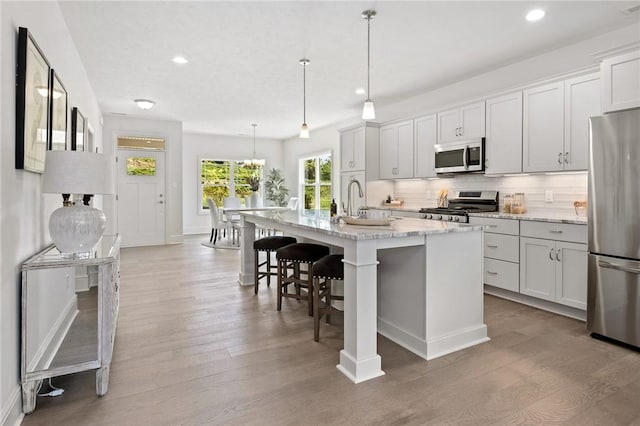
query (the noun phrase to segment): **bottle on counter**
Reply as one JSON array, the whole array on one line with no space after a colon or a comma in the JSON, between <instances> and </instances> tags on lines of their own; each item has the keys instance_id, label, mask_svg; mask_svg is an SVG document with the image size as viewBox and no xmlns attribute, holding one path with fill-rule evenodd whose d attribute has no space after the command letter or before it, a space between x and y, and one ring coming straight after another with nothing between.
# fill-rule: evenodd
<instances>
[{"instance_id":1,"label":"bottle on counter","mask_svg":"<svg viewBox=\"0 0 640 426\"><path fill-rule=\"evenodd\" d=\"M337 205L334 198L332 201L330 207L330 216L333 217L337 216Z\"/></svg>"},{"instance_id":2,"label":"bottle on counter","mask_svg":"<svg viewBox=\"0 0 640 426\"><path fill-rule=\"evenodd\" d=\"M511 213L512 206L513 196L512 194L505 194L503 200L503 212L506 213Z\"/></svg>"}]
</instances>

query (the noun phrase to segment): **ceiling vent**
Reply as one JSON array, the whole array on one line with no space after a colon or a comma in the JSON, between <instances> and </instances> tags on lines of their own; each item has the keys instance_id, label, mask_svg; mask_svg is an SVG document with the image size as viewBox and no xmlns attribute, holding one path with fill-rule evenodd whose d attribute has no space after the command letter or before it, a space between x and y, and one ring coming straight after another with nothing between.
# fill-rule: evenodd
<instances>
[{"instance_id":1,"label":"ceiling vent","mask_svg":"<svg viewBox=\"0 0 640 426\"><path fill-rule=\"evenodd\" d=\"M640 4L638 4L636 5L626 9L621 10L621 13L626 15L630 15L636 13L640 11Z\"/></svg>"}]
</instances>

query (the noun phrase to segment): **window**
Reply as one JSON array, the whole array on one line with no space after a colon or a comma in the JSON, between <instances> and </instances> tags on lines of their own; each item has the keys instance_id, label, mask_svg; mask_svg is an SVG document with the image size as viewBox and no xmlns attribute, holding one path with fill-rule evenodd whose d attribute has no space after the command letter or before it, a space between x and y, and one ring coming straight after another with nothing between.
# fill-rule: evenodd
<instances>
[{"instance_id":1,"label":"window","mask_svg":"<svg viewBox=\"0 0 640 426\"><path fill-rule=\"evenodd\" d=\"M262 182L263 170L263 166L256 166L248 164L243 161L216 159L200 159L200 210L208 210L206 199L211 198L217 206L222 206L224 198L231 196L235 196L240 198L242 203L244 203L244 197L249 196L252 192L251 188L247 180L248 177L257 175ZM261 184L259 191L263 189Z\"/></svg>"},{"instance_id":2,"label":"window","mask_svg":"<svg viewBox=\"0 0 640 426\"><path fill-rule=\"evenodd\" d=\"M301 160L301 189L303 196L305 210L329 210L332 199L332 166L331 153L315 156L317 157L306 158Z\"/></svg>"}]
</instances>

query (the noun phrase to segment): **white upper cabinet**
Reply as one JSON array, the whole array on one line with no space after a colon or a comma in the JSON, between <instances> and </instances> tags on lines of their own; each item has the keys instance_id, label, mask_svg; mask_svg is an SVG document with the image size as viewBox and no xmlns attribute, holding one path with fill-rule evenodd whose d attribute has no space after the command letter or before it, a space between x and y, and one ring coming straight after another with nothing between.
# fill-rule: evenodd
<instances>
[{"instance_id":1,"label":"white upper cabinet","mask_svg":"<svg viewBox=\"0 0 640 426\"><path fill-rule=\"evenodd\" d=\"M436 177L435 166L435 153L434 146L437 142L437 123L436 114L414 119L414 177Z\"/></svg>"},{"instance_id":2,"label":"white upper cabinet","mask_svg":"<svg viewBox=\"0 0 640 426\"><path fill-rule=\"evenodd\" d=\"M523 145L522 172L555 171L562 171L564 164L564 82L560 81L531 89L525 90L523 94Z\"/></svg>"},{"instance_id":3,"label":"white upper cabinet","mask_svg":"<svg viewBox=\"0 0 640 426\"><path fill-rule=\"evenodd\" d=\"M345 131L341 133L341 170L346 171L365 170L365 147L366 149L365 127Z\"/></svg>"},{"instance_id":4,"label":"white upper cabinet","mask_svg":"<svg viewBox=\"0 0 640 426\"><path fill-rule=\"evenodd\" d=\"M516 92L511 94L490 99L486 101L486 134L485 157L485 174L491 174L518 173L522 171L522 131L523 127L522 104L522 92Z\"/></svg>"},{"instance_id":5,"label":"white upper cabinet","mask_svg":"<svg viewBox=\"0 0 640 426\"><path fill-rule=\"evenodd\" d=\"M460 108L442 112L437 114L438 134L438 143L467 139L481 138L485 136L485 102L474 103Z\"/></svg>"},{"instance_id":6,"label":"white upper cabinet","mask_svg":"<svg viewBox=\"0 0 640 426\"><path fill-rule=\"evenodd\" d=\"M391 124L380 128L380 153L379 157L380 165L380 179L410 178L414 176L414 148L413 119L407 121Z\"/></svg>"},{"instance_id":7,"label":"white upper cabinet","mask_svg":"<svg viewBox=\"0 0 640 426\"><path fill-rule=\"evenodd\" d=\"M589 146L589 117L601 115L601 80L598 72L565 81L565 127L563 160L564 164L564 170L587 170L588 166Z\"/></svg>"},{"instance_id":8,"label":"white upper cabinet","mask_svg":"<svg viewBox=\"0 0 640 426\"><path fill-rule=\"evenodd\" d=\"M615 111L640 107L640 49L626 54L603 60L601 68L603 82L602 87L602 111L606 113Z\"/></svg>"}]
</instances>

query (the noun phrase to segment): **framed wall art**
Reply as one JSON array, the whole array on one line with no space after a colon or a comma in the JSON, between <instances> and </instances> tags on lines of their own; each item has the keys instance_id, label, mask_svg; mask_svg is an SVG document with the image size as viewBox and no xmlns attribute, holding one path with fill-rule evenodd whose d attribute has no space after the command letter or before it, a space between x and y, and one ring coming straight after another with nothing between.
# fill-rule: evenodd
<instances>
[{"instance_id":1,"label":"framed wall art","mask_svg":"<svg viewBox=\"0 0 640 426\"><path fill-rule=\"evenodd\" d=\"M71 150L80 151L85 151L85 119L76 106L72 109L71 128Z\"/></svg>"},{"instance_id":2,"label":"framed wall art","mask_svg":"<svg viewBox=\"0 0 640 426\"><path fill-rule=\"evenodd\" d=\"M16 169L21 169L42 174L45 164L45 154L48 147L49 127L50 65L27 28L20 27L18 33L18 42L16 96L16 151L15 165Z\"/></svg>"},{"instance_id":3,"label":"framed wall art","mask_svg":"<svg viewBox=\"0 0 640 426\"><path fill-rule=\"evenodd\" d=\"M51 121L49 137L49 150L67 150L67 139L68 95L66 89L53 69L52 68L50 83L51 89L49 98L50 100L50 119Z\"/></svg>"}]
</instances>

